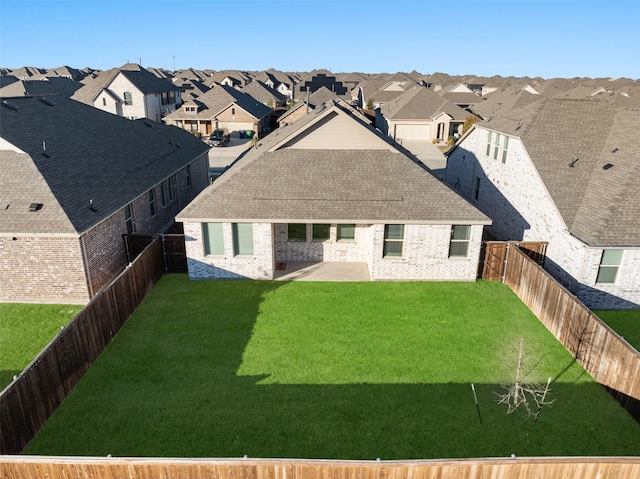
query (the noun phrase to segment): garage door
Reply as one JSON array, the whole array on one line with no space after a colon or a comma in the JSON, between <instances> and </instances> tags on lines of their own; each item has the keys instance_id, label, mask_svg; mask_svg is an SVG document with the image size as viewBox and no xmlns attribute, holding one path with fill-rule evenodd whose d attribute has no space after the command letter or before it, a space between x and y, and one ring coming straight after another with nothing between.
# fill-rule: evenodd
<instances>
[{"instance_id":1,"label":"garage door","mask_svg":"<svg viewBox=\"0 0 640 479\"><path fill-rule=\"evenodd\" d=\"M396 135L396 140L430 140L429 135L430 129L428 125L416 125L405 124L401 125L396 125L395 129Z\"/></svg>"}]
</instances>

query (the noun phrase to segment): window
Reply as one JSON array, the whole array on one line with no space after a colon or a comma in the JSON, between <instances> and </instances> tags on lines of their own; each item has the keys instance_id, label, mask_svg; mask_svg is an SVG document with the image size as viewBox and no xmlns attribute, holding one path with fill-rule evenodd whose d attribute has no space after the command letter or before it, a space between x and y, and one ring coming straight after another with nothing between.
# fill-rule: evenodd
<instances>
[{"instance_id":1,"label":"window","mask_svg":"<svg viewBox=\"0 0 640 479\"><path fill-rule=\"evenodd\" d=\"M191 166L192 165L187 165L186 170L186 183L188 188L190 188L192 185Z\"/></svg>"},{"instance_id":2,"label":"window","mask_svg":"<svg viewBox=\"0 0 640 479\"><path fill-rule=\"evenodd\" d=\"M169 101L168 100L168 92L161 92L161 103L162 105L166 105Z\"/></svg>"},{"instance_id":3,"label":"window","mask_svg":"<svg viewBox=\"0 0 640 479\"><path fill-rule=\"evenodd\" d=\"M623 250L603 250L597 277L596 283L615 283L616 278L619 266L622 258Z\"/></svg>"},{"instance_id":4,"label":"window","mask_svg":"<svg viewBox=\"0 0 640 479\"><path fill-rule=\"evenodd\" d=\"M337 241L353 241L355 238L355 224L337 224Z\"/></svg>"},{"instance_id":5,"label":"window","mask_svg":"<svg viewBox=\"0 0 640 479\"><path fill-rule=\"evenodd\" d=\"M223 227L223 223L202 223L202 229L204 248L205 255L224 255L224 248Z\"/></svg>"},{"instance_id":6,"label":"window","mask_svg":"<svg viewBox=\"0 0 640 479\"><path fill-rule=\"evenodd\" d=\"M128 234L133 234L135 231L135 227L133 215L133 211L132 204L129 204L125 206L124 210L125 222Z\"/></svg>"},{"instance_id":7,"label":"window","mask_svg":"<svg viewBox=\"0 0 640 479\"><path fill-rule=\"evenodd\" d=\"M150 189L148 193L148 199L149 203L150 213L151 216L155 216L156 212L155 195L155 193L154 189Z\"/></svg>"},{"instance_id":8,"label":"window","mask_svg":"<svg viewBox=\"0 0 640 479\"><path fill-rule=\"evenodd\" d=\"M503 164L506 163L507 154L509 139L509 137L505 136L504 135L503 145L502 158L502 162Z\"/></svg>"},{"instance_id":9,"label":"window","mask_svg":"<svg viewBox=\"0 0 640 479\"><path fill-rule=\"evenodd\" d=\"M384 234L383 256L385 257L389 256L398 257L402 256L404 233L404 225L385 225Z\"/></svg>"},{"instance_id":10,"label":"window","mask_svg":"<svg viewBox=\"0 0 640 479\"><path fill-rule=\"evenodd\" d=\"M234 107L232 107L232 115L235 115L236 113L236 111Z\"/></svg>"},{"instance_id":11,"label":"window","mask_svg":"<svg viewBox=\"0 0 640 479\"><path fill-rule=\"evenodd\" d=\"M197 131L198 129L198 124L197 120L191 120L190 125L191 132L192 131Z\"/></svg>"},{"instance_id":12,"label":"window","mask_svg":"<svg viewBox=\"0 0 640 479\"><path fill-rule=\"evenodd\" d=\"M490 131L489 130L487 140L486 153L485 153L487 157L490 156L492 139L492 132Z\"/></svg>"},{"instance_id":13,"label":"window","mask_svg":"<svg viewBox=\"0 0 640 479\"><path fill-rule=\"evenodd\" d=\"M480 177L478 177L476 176L474 182L473 193L472 197L476 202L479 198L480 186Z\"/></svg>"},{"instance_id":14,"label":"window","mask_svg":"<svg viewBox=\"0 0 640 479\"><path fill-rule=\"evenodd\" d=\"M289 223L287 228L288 236L288 241L306 241L306 224L297 224Z\"/></svg>"},{"instance_id":15,"label":"window","mask_svg":"<svg viewBox=\"0 0 640 479\"><path fill-rule=\"evenodd\" d=\"M254 250L253 245L253 223L233 223L232 227L233 233L234 251L234 255L253 255Z\"/></svg>"},{"instance_id":16,"label":"window","mask_svg":"<svg viewBox=\"0 0 640 479\"><path fill-rule=\"evenodd\" d=\"M176 120L176 126L181 127L179 128L183 128L183 120Z\"/></svg>"},{"instance_id":17,"label":"window","mask_svg":"<svg viewBox=\"0 0 640 479\"><path fill-rule=\"evenodd\" d=\"M312 240L322 241L330 239L330 224L312 224Z\"/></svg>"},{"instance_id":18,"label":"window","mask_svg":"<svg viewBox=\"0 0 640 479\"><path fill-rule=\"evenodd\" d=\"M500 140L500 135L501 134L497 133L495 138L494 151L493 158L495 161L498 157Z\"/></svg>"},{"instance_id":19,"label":"window","mask_svg":"<svg viewBox=\"0 0 640 479\"><path fill-rule=\"evenodd\" d=\"M129 92L124 92L124 95L125 105L132 105L132 94Z\"/></svg>"},{"instance_id":20,"label":"window","mask_svg":"<svg viewBox=\"0 0 640 479\"><path fill-rule=\"evenodd\" d=\"M103 97L102 100L103 106L106 106L107 105L106 98Z\"/></svg>"},{"instance_id":21,"label":"window","mask_svg":"<svg viewBox=\"0 0 640 479\"><path fill-rule=\"evenodd\" d=\"M470 239L471 226L467 225L453 225L451 229L451 235L449 253L449 257L467 257L468 255Z\"/></svg>"}]
</instances>

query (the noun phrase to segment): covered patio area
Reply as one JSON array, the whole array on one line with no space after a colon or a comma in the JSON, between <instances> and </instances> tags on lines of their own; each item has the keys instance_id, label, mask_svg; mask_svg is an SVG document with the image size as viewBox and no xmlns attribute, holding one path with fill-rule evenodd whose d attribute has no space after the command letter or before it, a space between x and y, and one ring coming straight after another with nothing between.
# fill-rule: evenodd
<instances>
[{"instance_id":1,"label":"covered patio area","mask_svg":"<svg viewBox=\"0 0 640 479\"><path fill-rule=\"evenodd\" d=\"M370 275L367 263L358 262L277 262L274 277L275 280L288 281L309 281L362 282L371 281Z\"/></svg>"}]
</instances>

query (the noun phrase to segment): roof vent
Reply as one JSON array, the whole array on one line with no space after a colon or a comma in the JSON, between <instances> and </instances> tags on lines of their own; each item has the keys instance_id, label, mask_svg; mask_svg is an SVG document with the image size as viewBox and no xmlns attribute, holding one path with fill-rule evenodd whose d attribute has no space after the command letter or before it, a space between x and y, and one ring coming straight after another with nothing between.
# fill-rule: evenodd
<instances>
[{"instance_id":1,"label":"roof vent","mask_svg":"<svg viewBox=\"0 0 640 479\"><path fill-rule=\"evenodd\" d=\"M19 110L18 106L5 100L3 102L2 100L2 105L7 108L13 111L17 111Z\"/></svg>"},{"instance_id":2,"label":"roof vent","mask_svg":"<svg viewBox=\"0 0 640 479\"><path fill-rule=\"evenodd\" d=\"M90 199L89 202L89 209L94 212L97 212L97 210L93 204L94 199Z\"/></svg>"},{"instance_id":3,"label":"roof vent","mask_svg":"<svg viewBox=\"0 0 640 479\"><path fill-rule=\"evenodd\" d=\"M42 203L31 203L29 207L29 211L32 212L39 211L41 208L42 210L43 205Z\"/></svg>"},{"instance_id":4,"label":"roof vent","mask_svg":"<svg viewBox=\"0 0 640 479\"><path fill-rule=\"evenodd\" d=\"M150 128L154 128L154 126L151 122L147 120L143 120L144 125Z\"/></svg>"},{"instance_id":5,"label":"roof vent","mask_svg":"<svg viewBox=\"0 0 640 479\"><path fill-rule=\"evenodd\" d=\"M51 100L45 97L40 98L41 102L48 106L55 106L55 103Z\"/></svg>"},{"instance_id":6,"label":"roof vent","mask_svg":"<svg viewBox=\"0 0 640 479\"><path fill-rule=\"evenodd\" d=\"M614 153L615 153L619 150L618 147L614 147L616 148L613 148L611 152Z\"/></svg>"},{"instance_id":7,"label":"roof vent","mask_svg":"<svg viewBox=\"0 0 640 479\"><path fill-rule=\"evenodd\" d=\"M569 163L569 167L573 168L574 166L575 168L575 164L580 160L577 158L576 158L574 160Z\"/></svg>"},{"instance_id":8,"label":"roof vent","mask_svg":"<svg viewBox=\"0 0 640 479\"><path fill-rule=\"evenodd\" d=\"M610 163L608 163L603 166L603 170L607 170L613 167L614 165Z\"/></svg>"}]
</instances>

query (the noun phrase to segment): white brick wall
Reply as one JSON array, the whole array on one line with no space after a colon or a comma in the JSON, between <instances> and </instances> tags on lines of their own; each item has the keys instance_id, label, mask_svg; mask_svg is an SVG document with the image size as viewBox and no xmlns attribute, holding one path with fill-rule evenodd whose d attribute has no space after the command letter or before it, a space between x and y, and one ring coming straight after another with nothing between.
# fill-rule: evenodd
<instances>
[{"instance_id":1,"label":"white brick wall","mask_svg":"<svg viewBox=\"0 0 640 479\"><path fill-rule=\"evenodd\" d=\"M493 149L489 157L485 156L488 131L482 128L475 128L452 153L448 159L445 181L493 220L493 224L487 228L498 240L549 241L545 269L588 306L593 308L632 307L631 303L640 304L640 252L627 249L615 285L596 285L595 280L602 250L590 248L569 233L563 220L519 138L510 137L506 162L502 164L501 157L493 160ZM481 179L478 200L474 198L474 182L476 177Z\"/></svg>"},{"instance_id":2,"label":"white brick wall","mask_svg":"<svg viewBox=\"0 0 640 479\"><path fill-rule=\"evenodd\" d=\"M371 227L373 235L372 246L370 254L369 268L372 280L422 280L445 281L475 281L477 274L483 225L472 226L469 253L467 258L448 258L451 229L451 225L405 225L405 231L402 257L383 257L384 231L384 225L379 224Z\"/></svg>"},{"instance_id":3,"label":"white brick wall","mask_svg":"<svg viewBox=\"0 0 640 479\"><path fill-rule=\"evenodd\" d=\"M275 257L277 261L321 261L344 262L367 262L372 280L404 280L475 281L477 272L483 225L472 226L468 258L448 258L451 225L406 225L402 257L383 258L384 225L357 225L355 242L336 242L336 225L331 226L331 238L325 242L303 241L287 242L287 224L254 224L254 253L252 257L234 256L231 223L223 224L225 252L222 256L204 256L201 223L184 223L190 279L217 278L235 278L272 279L274 271L274 249L271 242L275 239ZM310 224L307 237L311 237Z\"/></svg>"},{"instance_id":4,"label":"white brick wall","mask_svg":"<svg viewBox=\"0 0 640 479\"><path fill-rule=\"evenodd\" d=\"M253 223L254 255L248 256L234 255L233 246L232 223L223 223L224 249L224 255L205 255L202 234L202 228L201 223L184 223L186 250L188 261L189 277L193 279L228 278L272 279L274 270L273 235L272 225L268 223Z\"/></svg>"}]
</instances>

